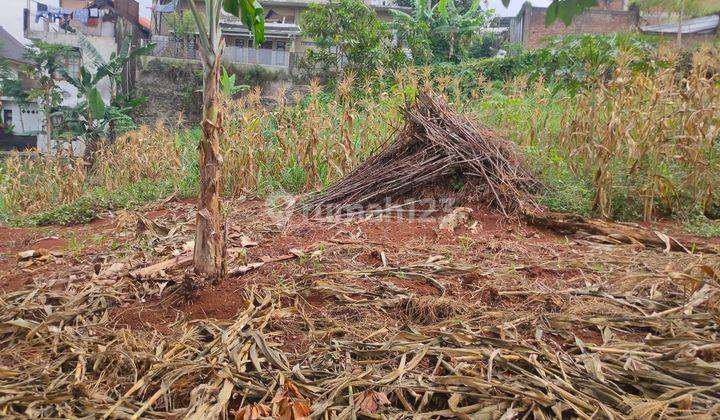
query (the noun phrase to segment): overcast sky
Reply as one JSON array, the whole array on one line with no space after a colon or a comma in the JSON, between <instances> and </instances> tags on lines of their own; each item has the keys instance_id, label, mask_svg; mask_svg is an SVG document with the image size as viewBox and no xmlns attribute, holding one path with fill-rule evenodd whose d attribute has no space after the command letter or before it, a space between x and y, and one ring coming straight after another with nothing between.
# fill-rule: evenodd
<instances>
[{"instance_id":1,"label":"overcast sky","mask_svg":"<svg viewBox=\"0 0 720 420\"><path fill-rule=\"evenodd\" d=\"M524 2L524 0L510 0L510 4L509 8L503 7L501 0L487 0L488 7L496 10L496 14L500 16L515 16ZM149 18L150 16L150 11L149 7L151 3L151 0L139 0L141 12L142 16ZM536 6L548 6L552 0L531 0L531 3ZM262 0L260 0L261 4Z\"/></svg>"},{"instance_id":2,"label":"overcast sky","mask_svg":"<svg viewBox=\"0 0 720 420\"><path fill-rule=\"evenodd\" d=\"M495 10L497 15L505 17L506 16L516 16L519 11L521 7L525 2L524 0L510 0L510 4L508 8L504 7L501 0L487 0L488 7ZM532 0L528 1L535 6L545 7L549 6L552 0Z\"/></svg>"}]
</instances>

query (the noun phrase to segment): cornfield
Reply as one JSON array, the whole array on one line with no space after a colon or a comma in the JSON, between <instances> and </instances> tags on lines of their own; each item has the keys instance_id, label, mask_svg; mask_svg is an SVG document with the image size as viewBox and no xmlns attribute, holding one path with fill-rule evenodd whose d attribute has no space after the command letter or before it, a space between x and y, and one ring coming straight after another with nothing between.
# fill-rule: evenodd
<instances>
[{"instance_id":1,"label":"cornfield","mask_svg":"<svg viewBox=\"0 0 720 420\"><path fill-rule=\"evenodd\" d=\"M497 87L479 75L473 91L463 91L460 82L446 75L434 77L429 69L411 68L392 74L380 69L372 80L360 80L350 73L330 92L313 81L306 92L289 98L284 88L279 91L273 107L268 106L257 88L238 99L225 98L223 102L225 135L222 141L224 193L228 196L263 195L279 190L298 192L320 188L341 177L381 146L401 126L400 108L420 90L431 88L445 95L454 108L477 113L480 119L518 142L536 162L538 170L552 174L558 160L572 174L573 182L586 183L592 189L588 205L599 215L609 218L618 217L618 206L631 203L646 220L665 214L682 214L699 209L709 211L719 201L714 186L720 184L718 129L720 122L720 78L716 60L718 49L707 48L697 51L685 66L658 67L654 72L634 72L629 59L606 78L572 96L554 90L546 82L520 77ZM141 181L170 183L176 190L182 185L193 185L197 178L196 145L199 133L160 123L129 133L104 149L98 158L97 169L88 175L81 161L69 156L12 155L0 165L0 206L13 215L28 215L76 200L96 188L114 192ZM666 56L667 62L681 62L677 57ZM553 188L552 178L546 184Z\"/></svg>"},{"instance_id":2,"label":"cornfield","mask_svg":"<svg viewBox=\"0 0 720 420\"><path fill-rule=\"evenodd\" d=\"M644 220L651 220L659 213L672 214L690 207L699 207L707 211L718 198L714 186L720 185L720 148L719 142L720 112L720 77L717 66L717 50L704 49L694 55L692 65L685 74L681 74L674 68L663 69L652 75L631 72L627 67L616 70L612 81L579 96L572 115L568 115L559 139L560 148L564 149L569 163L577 173L593 174L593 208L600 216L613 218L613 191L621 183L626 183L627 195L639 197Z\"/></svg>"}]
</instances>

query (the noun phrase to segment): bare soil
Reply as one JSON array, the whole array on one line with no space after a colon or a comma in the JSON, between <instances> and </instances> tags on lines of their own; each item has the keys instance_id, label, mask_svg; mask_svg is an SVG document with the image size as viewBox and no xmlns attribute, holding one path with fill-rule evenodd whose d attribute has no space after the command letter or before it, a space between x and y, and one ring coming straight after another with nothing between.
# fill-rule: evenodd
<instances>
[{"instance_id":1,"label":"bare soil","mask_svg":"<svg viewBox=\"0 0 720 420\"><path fill-rule=\"evenodd\" d=\"M475 208L470 221L451 231L440 228L440 218L406 219L394 218L310 219L267 208L262 201L228 202L229 277L218 284L203 283L188 266L172 267L141 279L133 274L136 269L189 255L192 248L194 209L190 202L166 201L144 212L112 214L84 227L30 229L0 228L0 285L6 320L21 329L19 319L55 324L25 305L40 298L62 322L59 328L80 328L88 344L62 333L75 350L46 349L71 358L47 377L55 387L71 376L98 410L180 417L200 409L199 400L220 404L219 388L210 396L201 393L203 383L214 389L230 374L237 394L219 407L231 413L255 402L279 407L266 396L291 395L294 382L315 413L327 412L336 417L351 401L346 392L331 396L338 377L353 377L358 390L382 392L391 404L374 407L378 414L441 413L430 417L457 417L492 405L498 413L543 411L547 417L559 411L569 416L601 410L623 417L636 413L627 401L660 401L668 383L674 383L674 395L695 395L689 403L679 400L658 405L672 415L705 415L717 408L715 391L702 391L704 378L717 377L718 329L717 256L667 252L638 245L611 245L588 238L567 237ZM0 330L11 353L1 355L0 368L15 372L35 357L43 357L48 338L34 344L9 330ZM687 385L656 377L680 359L695 369ZM62 412L60 398L37 402L46 416L86 415L89 403ZM115 399L134 388L138 375L149 375L145 385L114 409ZM665 222L657 226L684 240L694 240L679 227ZM627 364L648 372L637 385L628 378ZM21 414L27 403L12 398L0 408ZM556 378L567 394L549 391L539 378ZM20 261L17 253L32 249L49 256ZM94 358L102 356L113 373L101 373ZM598 398L593 388L606 392L609 385L619 397ZM452 405L452 394L461 395L465 412ZM224 341L238 328L244 331L233 345ZM169 373L169 367L195 366L186 373ZM420 347L429 353L415 364L410 363ZM341 408L322 407L328 397ZM423 392L433 392L435 396L422 403ZM116 385L103 382L113 375L118 377ZM133 359L134 374L123 354ZM405 372L392 380L395 369ZM507 403L524 395L515 406ZM27 380L24 393L33 389ZM159 391L166 397L151 399Z\"/></svg>"}]
</instances>

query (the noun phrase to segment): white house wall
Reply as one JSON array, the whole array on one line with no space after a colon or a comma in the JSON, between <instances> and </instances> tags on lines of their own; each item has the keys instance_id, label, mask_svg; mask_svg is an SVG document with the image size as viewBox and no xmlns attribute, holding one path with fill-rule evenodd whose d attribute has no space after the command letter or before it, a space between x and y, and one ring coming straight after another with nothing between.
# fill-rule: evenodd
<instances>
[{"instance_id":1,"label":"white house wall","mask_svg":"<svg viewBox=\"0 0 720 420\"><path fill-rule=\"evenodd\" d=\"M30 40L25 37L23 26L23 10L28 7L28 0L0 0L0 25L14 37L19 41L28 45L30 44ZM59 7L59 0L42 0L43 3L53 7ZM32 16L32 20L34 23L34 16Z\"/></svg>"},{"instance_id":2,"label":"white house wall","mask_svg":"<svg viewBox=\"0 0 720 420\"><path fill-rule=\"evenodd\" d=\"M14 132L20 135L27 134L33 135L42 130L41 120L41 116L38 110L37 104L32 103L24 104L20 104L10 98L2 97L2 111L9 110L12 112L13 125L14 125Z\"/></svg>"},{"instance_id":3,"label":"white house wall","mask_svg":"<svg viewBox=\"0 0 720 420\"><path fill-rule=\"evenodd\" d=\"M81 64L92 69L93 60L89 53L81 48L78 36L58 28L53 28L53 24L48 24L42 20L36 24L33 17L28 34L31 38L78 48L81 54ZM110 22L103 22L98 31L99 36L91 35L84 35L105 61L109 60L112 53L117 52L117 46L114 36L114 24ZM61 105L71 107L78 104L77 89L66 81L59 81L58 85L62 91L63 98ZM97 86L106 104L110 102L111 97L109 80L105 77ZM53 153L60 148L66 149L71 146L66 140L52 139L50 152ZM37 146L42 153L48 152L47 134L39 134ZM82 155L84 148L84 143L75 140L71 145L74 155Z\"/></svg>"},{"instance_id":4,"label":"white house wall","mask_svg":"<svg viewBox=\"0 0 720 420\"><path fill-rule=\"evenodd\" d=\"M61 44L79 48L79 41L77 35L71 33L59 32L46 32L44 33L33 33L32 36L42 39L47 42ZM114 37L98 36L90 36L86 35L86 37L105 60L109 60L111 54L117 51L117 46ZM64 92L62 105L67 106L73 106L77 104L77 90L72 86L66 82L60 82L59 85ZM109 103L111 97L110 92L110 82L106 77L98 84L98 88L105 102ZM92 68L92 59L86 51L80 48L82 59L82 65Z\"/></svg>"}]
</instances>

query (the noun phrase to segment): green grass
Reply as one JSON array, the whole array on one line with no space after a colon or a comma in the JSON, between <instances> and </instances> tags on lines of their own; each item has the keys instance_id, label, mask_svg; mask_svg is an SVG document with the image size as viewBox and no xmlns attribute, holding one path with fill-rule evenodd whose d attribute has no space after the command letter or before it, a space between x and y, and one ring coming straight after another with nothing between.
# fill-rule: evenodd
<instances>
[{"instance_id":1,"label":"green grass","mask_svg":"<svg viewBox=\"0 0 720 420\"><path fill-rule=\"evenodd\" d=\"M720 237L720 220L712 220L704 215L702 209L696 209L688 218L687 216L684 225L686 230L698 236L705 237Z\"/></svg>"},{"instance_id":2,"label":"green grass","mask_svg":"<svg viewBox=\"0 0 720 420\"><path fill-rule=\"evenodd\" d=\"M100 213L110 210L127 209L135 208L152 201L168 196L176 191L174 185L170 180L159 182L141 181L114 191L108 191L98 188L92 190L71 203L58 206L49 210L24 217L8 217L9 224L20 226L71 225L88 223L97 218Z\"/></svg>"}]
</instances>

